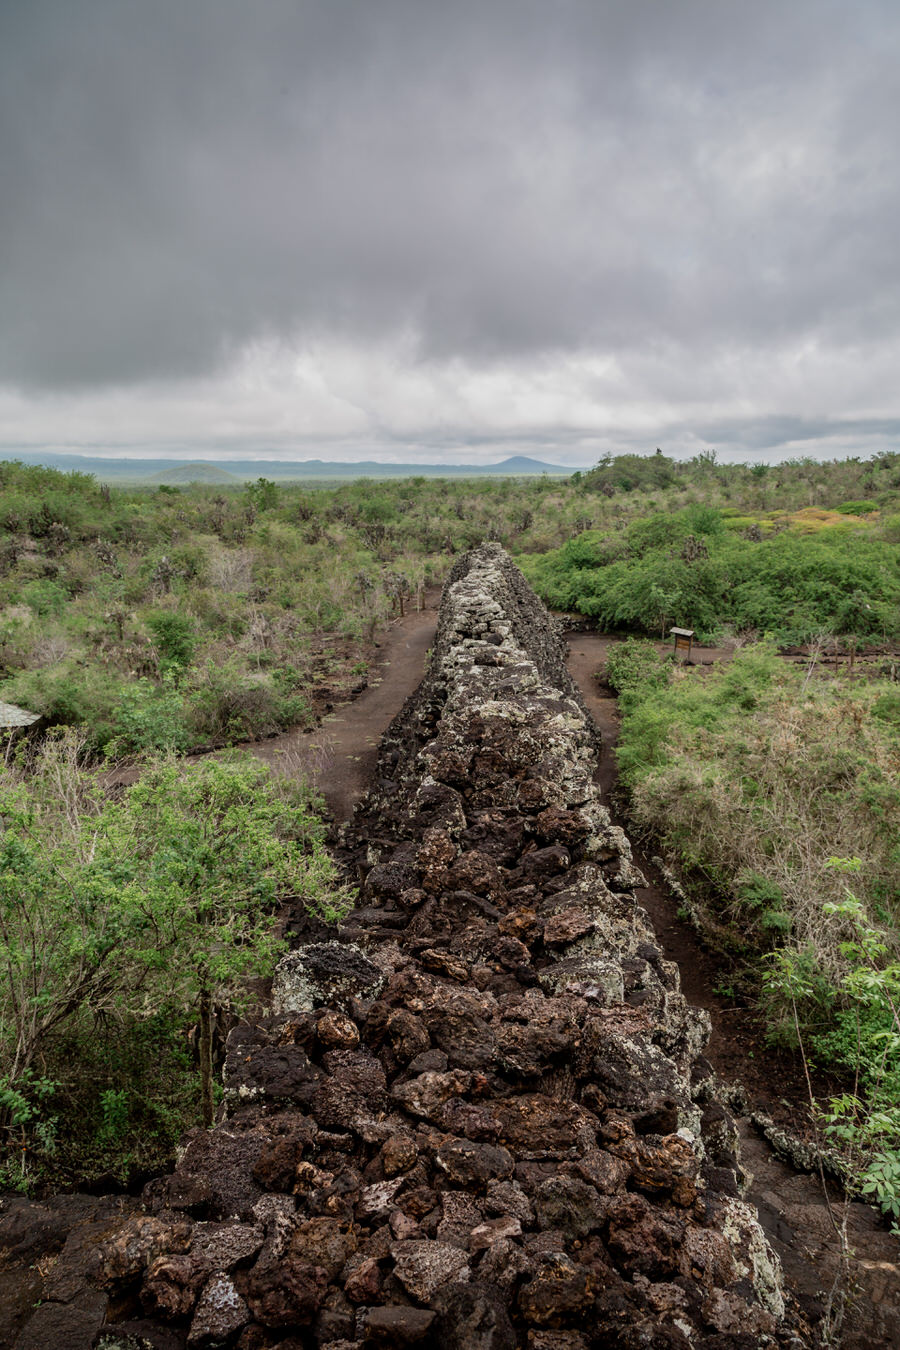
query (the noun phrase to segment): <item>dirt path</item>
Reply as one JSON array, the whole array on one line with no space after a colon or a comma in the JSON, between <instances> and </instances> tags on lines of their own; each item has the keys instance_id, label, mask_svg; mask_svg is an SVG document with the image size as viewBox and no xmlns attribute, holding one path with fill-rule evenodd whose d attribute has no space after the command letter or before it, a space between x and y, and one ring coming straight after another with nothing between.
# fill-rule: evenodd
<instances>
[{"instance_id":1,"label":"dirt path","mask_svg":"<svg viewBox=\"0 0 900 1350\"><path fill-rule=\"evenodd\" d=\"M752 1009L737 1005L716 991L728 982L728 972L704 950L692 928L678 916L677 903L659 871L638 847L634 858L650 884L638 891L667 957L679 964L683 992L690 1002L710 1011L713 1033L706 1053L721 1081L743 1085L754 1109L762 1109L791 1131L808 1132L806 1089L795 1059L765 1046L760 1022ZM839 1196L833 1194L831 1214L818 1178L797 1172L782 1162L746 1118L739 1121L744 1166L754 1175L749 1195L778 1254L791 1287L809 1314L820 1315L841 1268L841 1248L835 1229L843 1214ZM852 1350L900 1346L900 1251L877 1214L868 1205L853 1203L846 1207L847 1240L853 1252L851 1297L841 1333L830 1343ZM595 677L617 639L589 633L570 632L568 666L602 735L603 751L598 779L616 820L615 802L609 800L617 781L615 750L620 724L616 700ZM695 663L730 658L731 651L695 648Z\"/></svg>"},{"instance_id":2,"label":"dirt path","mask_svg":"<svg viewBox=\"0 0 900 1350\"><path fill-rule=\"evenodd\" d=\"M426 656L437 628L436 595L426 598L426 608L393 622L381 640L378 658L370 670L367 686L357 697L335 709L311 732L295 730L243 747L272 765L277 772L308 775L316 784L336 822L346 820L373 777L379 741L387 727L422 680Z\"/></svg>"},{"instance_id":3,"label":"dirt path","mask_svg":"<svg viewBox=\"0 0 900 1350\"><path fill-rule=\"evenodd\" d=\"M375 769L378 743L391 721L423 678L427 651L435 635L440 591L436 588L424 596L424 610L407 613L404 618L392 621L376 644L377 658L370 665L367 683L360 693L327 714L315 728L294 728L263 740L243 742L233 748L243 750L270 764L276 772L297 777L307 776L323 795L328 808L337 824L350 818L354 805L369 785ZM127 785L136 781L141 769L125 767L112 770L104 779L107 786ZM196 762L225 750L185 756L188 762Z\"/></svg>"}]
</instances>

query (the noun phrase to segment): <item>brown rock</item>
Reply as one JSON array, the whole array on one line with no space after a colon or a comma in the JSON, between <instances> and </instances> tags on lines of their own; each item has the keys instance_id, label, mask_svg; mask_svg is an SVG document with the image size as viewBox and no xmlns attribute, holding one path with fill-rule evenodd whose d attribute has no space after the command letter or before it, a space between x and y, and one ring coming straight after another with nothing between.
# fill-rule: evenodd
<instances>
[{"instance_id":1,"label":"brown rock","mask_svg":"<svg viewBox=\"0 0 900 1350\"><path fill-rule=\"evenodd\" d=\"M445 830L438 827L430 827L424 831L421 844L417 851L416 858L417 864L422 874L422 889L435 895L448 886L448 869L457 857L458 848Z\"/></svg>"},{"instance_id":2,"label":"brown rock","mask_svg":"<svg viewBox=\"0 0 900 1350\"><path fill-rule=\"evenodd\" d=\"M638 1188L651 1194L660 1193L671 1193L678 1203L684 1206L692 1204L697 1192L694 1180L699 1170L700 1161L690 1143L677 1134L669 1134L654 1145L641 1141L637 1144L631 1166L633 1183Z\"/></svg>"},{"instance_id":3,"label":"brown rock","mask_svg":"<svg viewBox=\"0 0 900 1350\"><path fill-rule=\"evenodd\" d=\"M564 1252L552 1252L541 1256L533 1278L520 1291L518 1300L519 1310L527 1322L539 1327L558 1327L585 1314L593 1299L593 1284L587 1271L576 1265Z\"/></svg>"},{"instance_id":4,"label":"brown rock","mask_svg":"<svg viewBox=\"0 0 900 1350\"><path fill-rule=\"evenodd\" d=\"M419 1117L434 1119L443 1103L452 1097L464 1094L470 1087L471 1075L459 1069L444 1073L428 1071L405 1083L393 1086L389 1096L408 1112Z\"/></svg>"},{"instance_id":5,"label":"brown rock","mask_svg":"<svg viewBox=\"0 0 900 1350\"><path fill-rule=\"evenodd\" d=\"M186 1254L158 1256L150 1265L141 1289L141 1303L146 1312L159 1312L168 1317L184 1317L190 1314L196 1303L201 1286L208 1275L208 1271Z\"/></svg>"},{"instance_id":6,"label":"brown rock","mask_svg":"<svg viewBox=\"0 0 900 1350\"><path fill-rule=\"evenodd\" d=\"M512 1175L515 1160L506 1148L465 1140L456 1139L442 1145L435 1157L436 1164L455 1185L483 1187L492 1179L502 1179Z\"/></svg>"},{"instance_id":7,"label":"brown rock","mask_svg":"<svg viewBox=\"0 0 900 1350\"><path fill-rule=\"evenodd\" d=\"M365 1344L397 1348L419 1344L427 1337L435 1319L435 1313L429 1310L401 1306L373 1308L367 1315L365 1325Z\"/></svg>"},{"instance_id":8,"label":"brown rock","mask_svg":"<svg viewBox=\"0 0 900 1350\"><path fill-rule=\"evenodd\" d=\"M289 1133L277 1136L264 1145L252 1170L253 1179L268 1191L289 1192L293 1189L299 1164L305 1151L311 1146L316 1134L316 1122L299 1117L303 1128L296 1128Z\"/></svg>"},{"instance_id":9,"label":"brown rock","mask_svg":"<svg viewBox=\"0 0 900 1350\"><path fill-rule=\"evenodd\" d=\"M385 1178L391 1178L408 1171L416 1162L418 1153L415 1143L410 1136L395 1135L386 1140L381 1150L381 1157Z\"/></svg>"},{"instance_id":10,"label":"brown rock","mask_svg":"<svg viewBox=\"0 0 900 1350\"><path fill-rule=\"evenodd\" d=\"M548 1151L568 1150L584 1135L593 1137L597 1128L596 1118L576 1103L533 1093L494 1102L492 1109L502 1123L501 1139L517 1152L542 1156Z\"/></svg>"},{"instance_id":11,"label":"brown rock","mask_svg":"<svg viewBox=\"0 0 900 1350\"><path fill-rule=\"evenodd\" d=\"M391 1014L386 1028L388 1037L395 1054L401 1063L407 1063L430 1048L431 1042L428 1032L422 1020L405 1009L399 1009Z\"/></svg>"},{"instance_id":12,"label":"brown rock","mask_svg":"<svg viewBox=\"0 0 900 1350\"><path fill-rule=\"evenodd\" d=\"M227 1129L190 1131L187 1137L187 1145L176 1174L179 1178L202 1177L210 1188L209 1210L211 1217L248 1217L262 1193L261 1187L253 1178L253 1170L263 1150L271 1140L271 1126L254 1117L247 1120L234 1120Z\"/></svg>"},{"instance_id":13,"label":"brown rock","mask_svg":"<svg viewBox=\"0 0 900 1350\"><path fill-rule=\"evenodd\" d=\"M478 850L472 850L458 857L449 872L450 884L453 889L471 891L475 894L495 898L502 894L503 888L500 872L494 859Z\"/></svg>"},{"instance_id":14,"label":"brown rock","mask_svg":"<svg viewBox=\"0 0 900 1350\"><path fill-rule=\"evenodd\" d=\"M584 1181L571 1176L552 1176L538 1187L534 1197L534 1204L537 1224L540 1229L561 1231L567 1239L582 1238L601 1228L606 1216L606 1206L595 1188Z\"/></svg>"},{"instance_id":15,"label":"brown rock","mask_svg":"<svg viewBox=\"0 0 900 1350\"><path fill-rule=\"evenodd\" d=\"M191 1244L188 1255L199 1266L207 1272L217 1270L226 1271L256 1255L262 1246L265 1234L262 1226L236 1223L201 1223L194 1225Z\"/></svg>"},{"instance_id":16,"label":"brown rock","mask_svg":"<svg viewBox=\"0 0 900 1350\"><path fill-rule=\"evenodd\" d=\"M139 1276L158 1255L184 1253L190 1245L194 1227L189 1220L173 1220L160 1217L141 1216L129 1220L116 1232L100 1244L96 1251L95 1282L107 1288Z\"/></svg>"},{"instance_id":17,"label":"brown rock","mask_svg":"<svg viewBox=\"0 0 900 1350\"><path fill-rule=\"evenodd\" d=\"M218 1345L235 1335L251 1320L250 1311L229 1277L221 1272L212 1276L203 1288L191 1325L187 1340L188 1348Z\"/></svg>"},{"instance_id":18,"label":"brown rock","mask_svg":"<svg viewBox=\"0 0 900 1350\"><path fill-rule=\"evenodd\" d=\"M524 882L539 884L567 870L571 862L568 850L560 845L553 845L524 854L520 860L520 869Z\"/></svg>"},{"instance_id":19,"label":"brown rock","mask_svg":"<svg viewBox=\"0 0 900 1350\"><path fill-rule=\"evenodd\" d=\"M321 1044L328 1048L354 1049L359 1043L359 1031L353 1020L341 1012L328 1009L316 1024L316 1033Z\"/></svg>"},{"instance_id":20,"label":"brown rock","mask_svg":"<svg viewBox=\"0 0 900 1350\"><path fill-rule=\"evenodd\" d=\"M469 1250L474 1253L483 1250L492 1246L500 1240L521 1237L522 1231L521 1223L518 1219L508 1215L488 1220L471 1230L469 1241Z\"/></svg>"},{"instance_id":21,"label":"brown rock","mask_svg":"<svg viewBox=\"0 0 900 1350\"><path fill-rule=\"evenodd\" d=\"M684 1224L657 1211L641 1196L635 1194L611 1198L607 1217L609 1221L608 1248L617 1265L632 1274L638 1272L655 1281L675 1274L679 1268L678 1251L684 1236Z\"/></svg>"},{"instance_id":22,"label":"brown rock","mask_svg":"<svg viewBox=\"0 0 900 1350\"><path fill-rule=\"evenodd\" d=\"M487 1068L494 1062L496 1051L494 1033L486 1020L473 1009L471 995L447 991L447 995L427 1012L425 1019L432 1041L447 1054L450 1067L464 1069Z\"/></svg>"},{"instance_id":23,"label":"brown rock","mask_svg":"<svg viewBox=\"0 0 900 1350\"><path fill-rule=\"evenodd\" d=\"M533 908L522 907L514 910L504 915L498 922L498 930L501 936L509 936L527 944L535 940L540 934L542 930L542 925Z\"/></svg>"},{"instance_id":24,"label":"brown rock","mask_svg":"<svg viewBox=\"0 0 900 1350\"><path fill-rule=\"evenodd\" d=\"M534 833L537 839L546 844L560 844L570 848L576 846L586 838L590 832L589 822L580 811L563 809L557 806L551 806L540 812L534 822Z\"/></svg>"},{"instance_id":25,"label":"brown rock","mask_svg":"<svg viewBox=\"0 0 900 1350\"><path fill-rule=\"evenodd\" d=\"M309 1325L321 1306L327 1286L327 1274L322 1268L294 1258L288 1258L274 1265L263 1268L256 1267L242 1282L242 1293L255 1319L264 1326L273 1328Z\"/></svg>"},{"instance_id":26,"label":"brown rock","mask_svg":"<svg viewBox=\"0 0 900 1350\"><path fill-rule=\"evenodd\" d=\"M527 1350L587 1350L588 1344L586 1337L579 1332L558 1330L550 1331L543 1331L531 1329L528 1334Z\"/></svg>"},{"instance_id":27,"label":"brown rock","mask_svg":"<svg viewBox=\"0 0 900 1350\"><path fill-rule=\"evenodd\" d=\"M423 1236L421 1226L416 1218L406 1213L403 1209L397 1208L390 1213L389 1224L393 1237L397 1240L405 1240Z\"/></svg>"},{"instance_id":28,"label":"brown rock","mask_svg":"<svg viewBox=\"0 0 900 1350\"><path fill-rule=\"evenodd\" d=\"M465 1191L451 1191L443 1192L440 1199L443 1218L438 1225L436 1235L438 1240L468 1250L470 1231L481 1222L481 1213L472 1196Z\"/></svg>"},{"instance_id":29,"label":"brown rock","mask_svg":"<svg viewBox=\"0 0 900 1350\"><path fill-rule=\"evenodd\" d=\"M495 1142L500 1132L501 1127L499 1119L493 1114L489 1106L471 1103L459 1097L453 1097L440 1108L436 1116L436 1123L449 1133L461 1136L474 1141Z\"/></svg>"},{"instance_id":30,"label":"brown rock","mask_svg":"<svg viewBox=\"0 0 900 1350\"><path fill-rule=\"evenodd\" d=\"M355 1304L370 1305L379 1301L382 1282L382 1273L378 1262L371 1257L362 1257L355 1266L350 1262L350 1270L344 1281L344 1291L348 1299Z\"/></svg>"},{"instance_id":31,"label":"brown rock","mask_svg":"<svg viewBox=\"0 0 900 1350\"><path fill-rule=\"evenodd\" d=\"M505 969L515 971L521 967L530 964L531 954L527 946L517 938L507 936L498 939L491 949L491 958Z\"/></svg>"},{"instance_id":32,"label":"brown rock","mask_svg":"<svg viewBox=\"0 0 900 1350\"><path fill-rule=\"evenodd\" d=\"M560 947L573 943L593 930L595 926L595 920L587 911L579 908L569 908L553 915L546 920L544 928L544 944L550 947Z\"/></svg>"},{"instance_id":33,"label":"brown rock","mask_svg":"<svg viewBox=\"0 0 900 1350\"><path fill-rule=\"evenodd\" d=\"M397 902L402 909L407 911L411 911L419 907L427 898L427 892L421 888L411 887L400 892L397 898Z\"/></svg>"},{"instance_id":34,"label":"brown rock","mask_svg":"<svg viewBox=\"0 0 900 1350\"><path fill-rule=\"evenodd\" d=\"M468 980L470 971L469 965L461 958L449 952L437 949L426 949L420 953L419 959L422 965L428 970L445 976L462 984Z\"/></svg>"},{"instance_id":35,"label":"brown rock","mask_svg":"<svg viewBox=\"0 0 900 1350\"><path fill-rule=\"evenodd\" d=\"M748 1304L746 1300L734 1292L717 1289L703 1302L702 1313L704 1320L718 1332L729 1337L752 1336L755 1344L763 1344L776 1331L777 1325L774 1317L758 1305Z\"/></svg>"},{"instance_id":36,"label":"brown rock","mask_svg":"<svg viewBox=\"0 0 900 1350\"><path fill-rule=\"evenodd\" d=\"M534 1261L522 1248L518 1243L508 1239L500 1239L485 1249L477 1267L478 1280L502 1291L508 1299L513 1290L524 1277L530 1277L534 1270Z\"/></svg>"},{"instance_id":37,"label":"brown rock","mask_svg":"<svg viewBox=\"0 0 900 1350\"><path fill-rule=\"evenodd\" d=\"M362 1223L385 1221L395 1206L395 1197L404 1183L402 1175L397 1177L367 1186L362 1190L356 1205L356 1217Z\"/></svg>"},{"instance_id":38,"label":"brown rock","mask_svg":"<svg viewBox=\"0 0 900 1350\"><path fill-rule=\"evenodd\" d=\"M466 1253L457 1247L434 1241L422 1240L395 1243L390 1250L394 1260L394 1273L409 1294L420 1302L427 1303L441 1286L451 1281L459 1280L468 1269Z\"/></svg>"},{"instance_id":39,"label":"brown rock","mask_svg":"<svg viewBox=\"0 0 900 1350\"><path fill-rule=\"evenodd\" d=\"M497 1216L511 1216L528 1225L534 1222L534 1212L529 1198L517 1181L491 1181L488 1185L485 1198L482 1202L485 1214Z\"/></svg>"},{"instance_id":40,"label":"brown rock","mask_svg":"<svg viewBox=\"0 0 900 1350\"><path fill-rule=\"evenodd\" d=\"M369 1119L384 1109L386 1102L386 1081L383 1067L378 1059L367 1053L357 1050L335 1049L327 1052L323 1058L331 1076L320 1084L312 1100L310 1108L318 1124L327 1128L353 1129L360 1120Z\"/></svg>"},{"instance_id":41,"label":"brown rock","mask_svg":"<svg viewBox=\"0 0 900 1350\"><path fill-rule=\"evenodd\" d=\"M603 1150L595 1149L587 1152L576 1162L577 1173L595 1187L601 1194L610 1195L623 1189L630 1174L629 1163L623 1159Z\"/></svg>"},{"instance_id":42,"label":"brown rock","mask_svg":"<svg viewBox=\"0 0 900 1350\"><path fill-rule=\"evenodd\" d=\"M324 1268L330 1281L334 1279L357 1248L357 1238L350 1229L339 1221L328 1217L314 1217L298 1226L290 1238L290 1250L292 1255L309 1264Z\"/></svg>"},{"instance_id":43,"label":"brown rock","mask_svg":"<svg viewBox=\"0 0 900 1350\"><path fill-rule=\"evenodd\" d=\"M431 1302L438 1316L435 1328L434 1342L438 1350L515 1350L517 1339L498 1289L480 1280L476 1282L452 1283L444 1286Z\"/></svg>"},{"instance_id":44,"label":"brown rock","mask_svg":"<svg viewBox=\"0 0 900 1350\"><path fill-rule=\"evenodd\" d=\"M106 1309L106 1298L92 1291L86 1291L73 1302L64 1304L49 1302L42 1304L32 1315L15 1342L15 1350L72 1350L76 1347L90 1346L103 1323Z\"/></svg>"},{"instance_id":45,"label":"brown rock","mask_svg":"<svg viewBox=\"0 0 900 1350\"><path fill-rule=\"evenodd\" d=\"M295 1044L271 1042L262 1028L238 1025L230 1034L224 1076L227 1102L235 1109L245 1102L267 1099L272 1102L304 1105L309 1102L322 1075L303 1047Z\"/></svg>"},{"instance_id":46,"label":"brown rock","mask_svg":"<svg viewBox=\"0 0 900 1350\"><path fill-rule=\"evenodd\" d=\"M500 1063L505 1072L526 1079L540 1077L553 1065L563 1060L568 1056L573 1044L573 1034L560 1019L548 1022L540 1020L532 1023L504 1022L497 1034L497 1052Z\"/></svg>"},{"instance_id":47,"label":"brown rock","mask_svg":"<svg viewBox=\"0 0 900 1350\"><path fill-rule=\"evenodd\" d=\"M403 1195L400 1204L405 1212L417 1218L422 1218L432 1210L438 1202L438 1198L434 1190L427 1186L419 1186Z\"/></svg>"}]
</instances>

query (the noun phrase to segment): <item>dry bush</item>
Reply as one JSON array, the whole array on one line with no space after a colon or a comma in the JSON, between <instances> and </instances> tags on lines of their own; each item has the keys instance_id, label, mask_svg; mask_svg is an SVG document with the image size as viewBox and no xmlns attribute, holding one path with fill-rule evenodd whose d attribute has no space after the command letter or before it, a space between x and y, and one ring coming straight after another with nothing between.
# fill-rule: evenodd
<instances>
[{"instance_id":1,"label":"dry bush","mask_svg":"<svg viewBox=\"0 0 900 1350\"><path fill-rule=\"evenodd\" d=\"M731 917L739 926L749 917L761 935L815 952L819 969L835 982L846 967L840 944L849 938L841 914L825 914L822 906L841 902L845 882L827 863L832 856L859 858L862 866L854 885L868 912L888 929L891 947L900 947L897 928L900 900L900 787L900 739L872 710L882 686L803 681L800 671L785 671L785 683L720 726L674 721L666 736L663 761L632 784L632 811L636 824L661 836L688 862L702 867L733 893ZM678 674L675 681L696 680L696 674Z\"/></svg>"},{"instance_id":2,"label":"dry bush","mask_svg":"<svg viewBox=\"0 0 900 1350\"><path fill-rule=\"evenodd\" d=\"M254 555L250 549L242 548L225 549L220 543L210 547L208 558L209 582L212 588L221 592L241 594L248 592L252 587Z\"/></svg>"}]
</instances>

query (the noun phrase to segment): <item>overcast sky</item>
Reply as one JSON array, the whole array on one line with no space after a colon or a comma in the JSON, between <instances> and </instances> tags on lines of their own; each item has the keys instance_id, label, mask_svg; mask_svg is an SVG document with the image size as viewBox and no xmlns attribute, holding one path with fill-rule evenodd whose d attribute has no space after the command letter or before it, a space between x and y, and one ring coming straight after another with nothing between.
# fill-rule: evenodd
<instances>
[{"instance_id":1,"label":"overcast sky","mask_svg":"<svg viewBox=\"0 0 900 1350\"><path fill-rule=\"evenodd\" d=\"M593 464L606 450L656 449L683 456L713 446L724 460L867 454L900 444L900 76L900 5L891 0L296 0L0 0L0 448L220 457L488 461L523 452L563 464Z\"/></svg>"}]
</instances>

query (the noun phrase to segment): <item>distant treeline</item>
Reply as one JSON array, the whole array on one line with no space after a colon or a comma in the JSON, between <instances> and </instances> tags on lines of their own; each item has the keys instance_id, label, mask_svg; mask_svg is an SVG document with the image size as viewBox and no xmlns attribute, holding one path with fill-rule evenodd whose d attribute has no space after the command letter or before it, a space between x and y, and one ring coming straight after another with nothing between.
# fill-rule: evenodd
<instances>
[{"instance_id":1,"label":"distant treeline","mask_svg":"<svg viewBox=\"0 0 900 1350\"><path fill-rule=\"evenodd\" d=\"M323 490L261 477L243 486L108 487L89 474L0 462L0 700L24 706L54 723L85 725L95 748L131 753L246 739L310 720L317 693L362 678L377 629L443 579L457 554L490 538L513 552L549 603L593 615L601 624L657 634L670 624L694 627L706 638L729 626L795 639L824 632L892 642L897 634L900 455L819 464L805 459L778 466L720 466L710 452L682 464L662 455L617 457L572 477L362 480Z\"/></svg>"}]
</instances>

